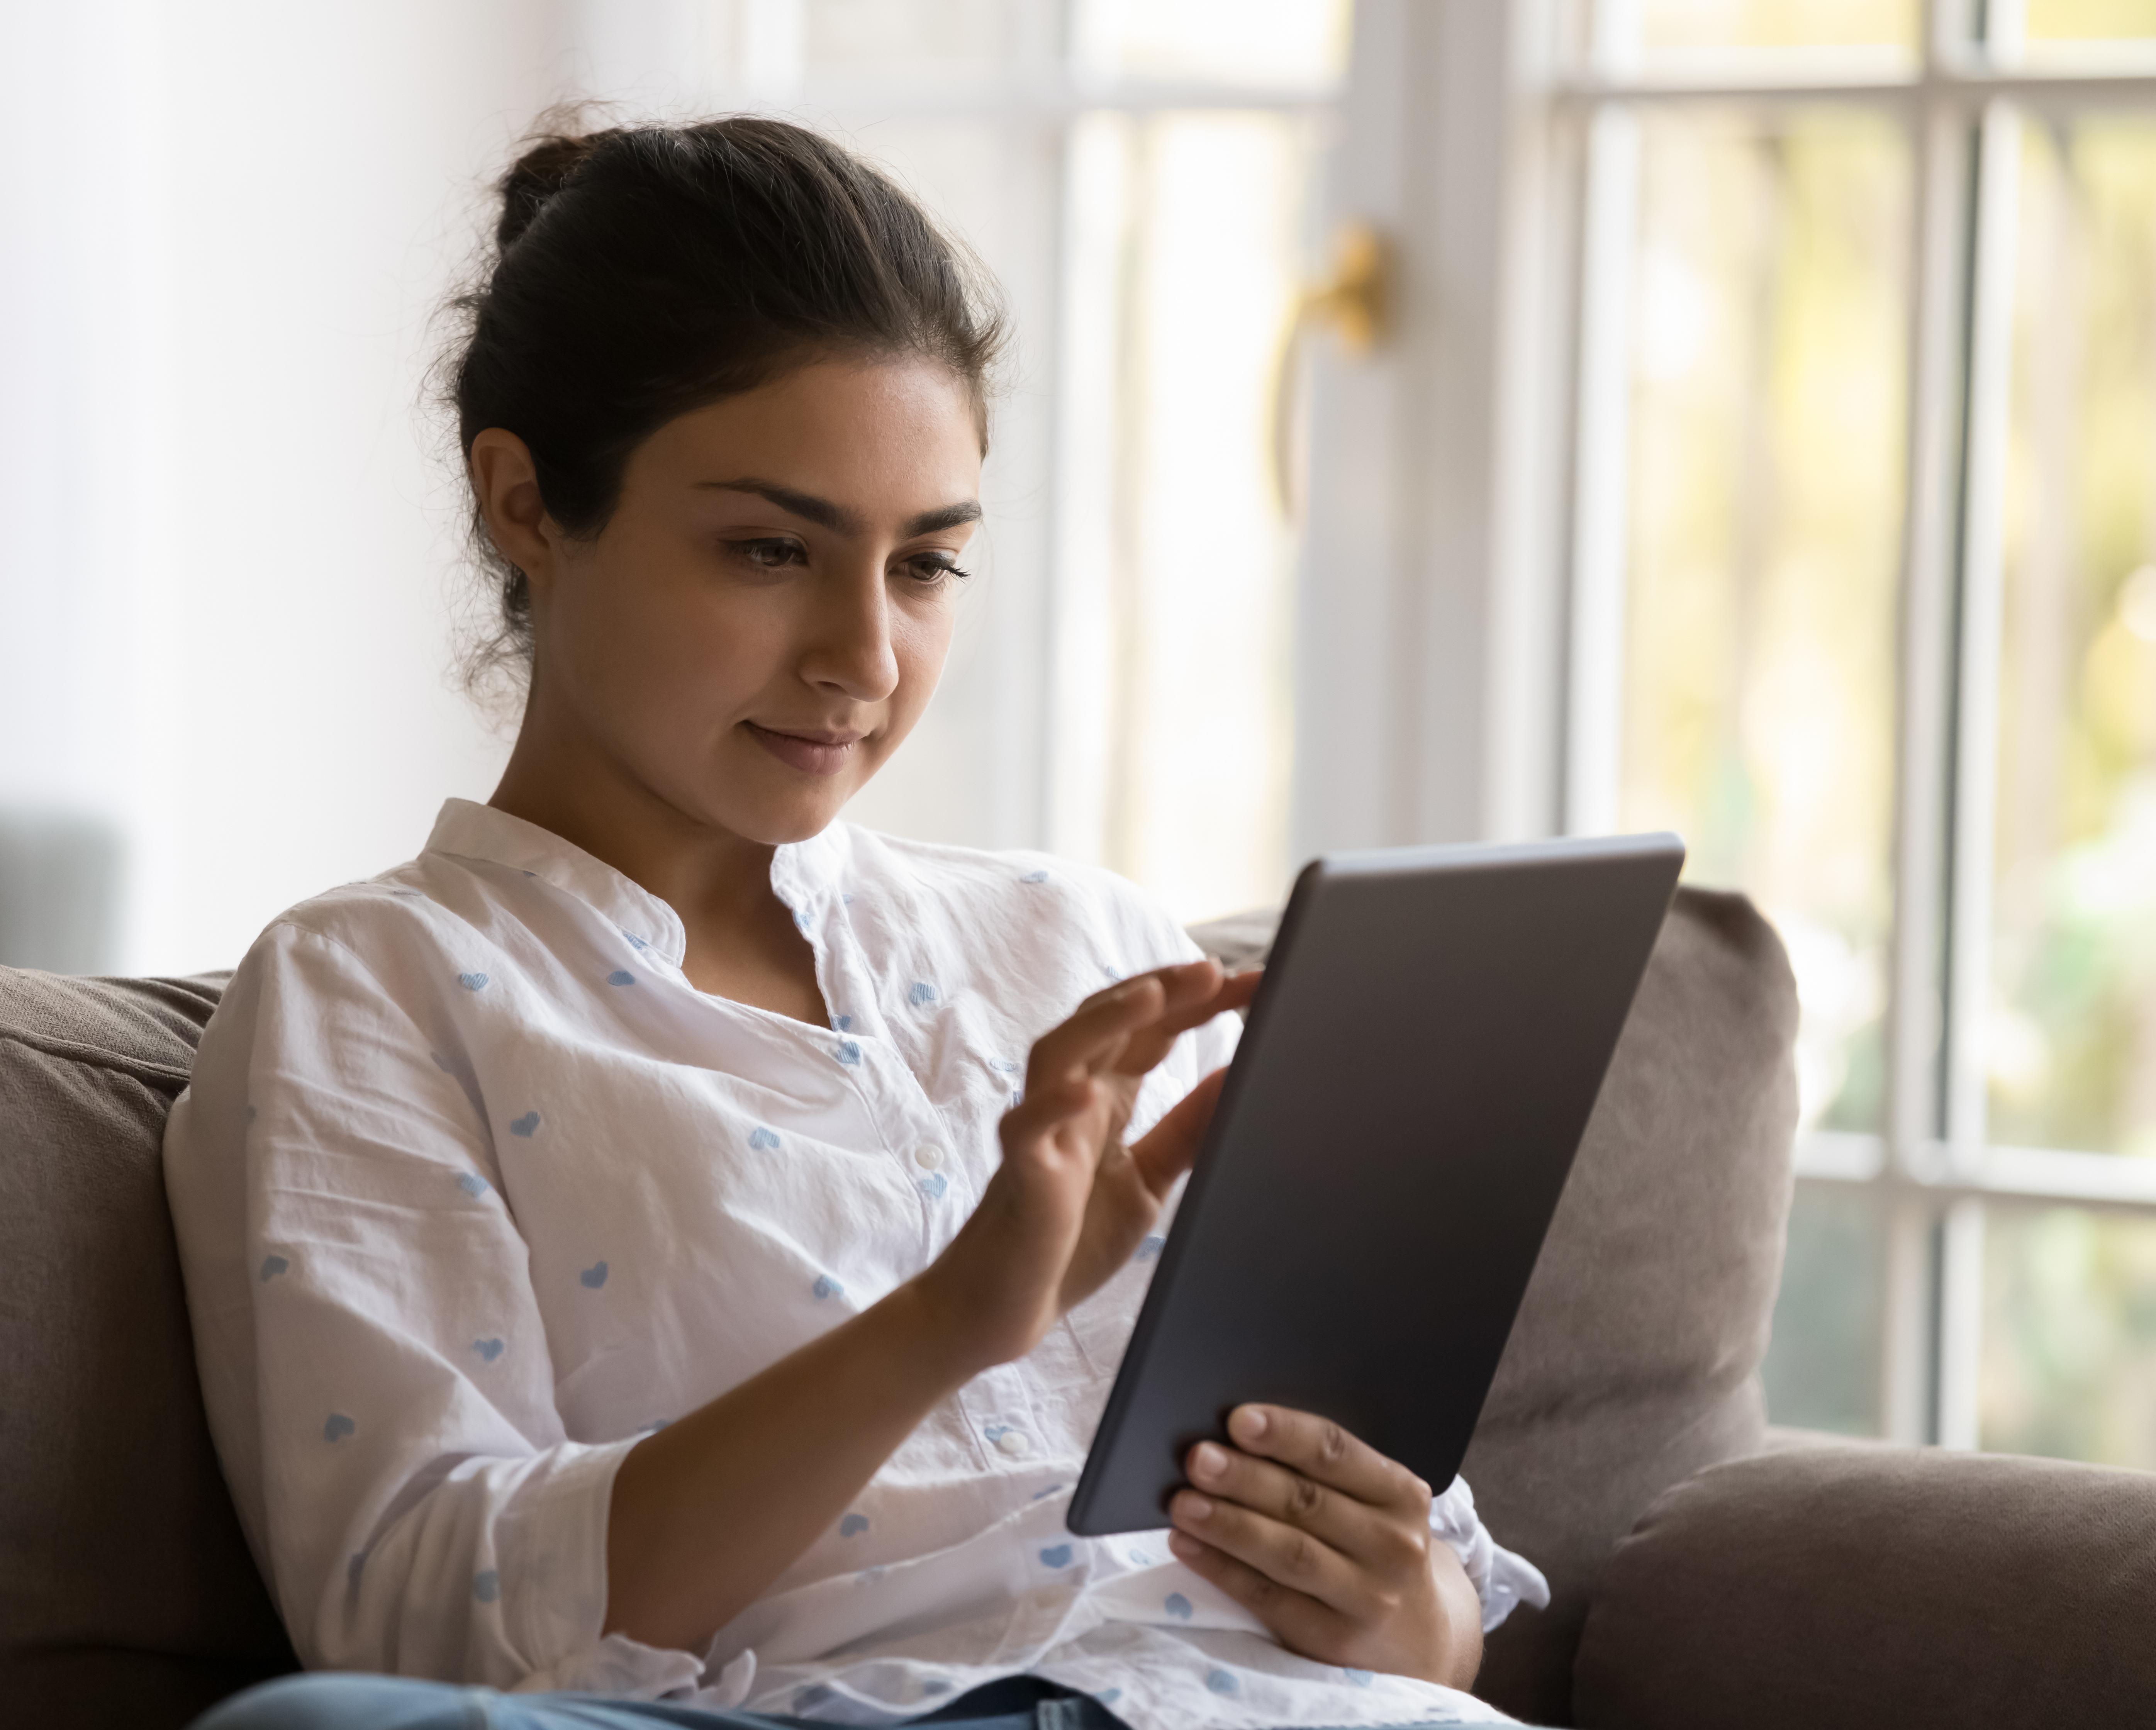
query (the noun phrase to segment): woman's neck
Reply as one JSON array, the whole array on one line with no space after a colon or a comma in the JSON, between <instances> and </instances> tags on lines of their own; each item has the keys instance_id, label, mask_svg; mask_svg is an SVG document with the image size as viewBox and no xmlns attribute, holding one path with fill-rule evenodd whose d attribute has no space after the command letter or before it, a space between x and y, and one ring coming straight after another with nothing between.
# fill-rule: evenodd
<instances>
[{"instance_id":1,"label":"woman's neck","mask_svg":"<svg viewBox=\"0 0 2156 1730\"><path fill-rule=\"evenodd\" d=\"M530 713L489 805L547 829L616 870L675 910L685 928L684 972L698 989L826 1026L829 1015L816 979L814 952L771 886L771 867L777 844L757 841L696 819L627 773L592 741L560 735Z\"/></svg>"}]
</instances>

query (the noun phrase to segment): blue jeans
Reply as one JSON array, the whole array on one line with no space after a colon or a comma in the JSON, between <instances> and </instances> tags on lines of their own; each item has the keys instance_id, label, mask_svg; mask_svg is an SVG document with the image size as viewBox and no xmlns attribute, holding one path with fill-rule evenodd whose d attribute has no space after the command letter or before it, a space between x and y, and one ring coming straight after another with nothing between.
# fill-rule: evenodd
<instances>
[{"instance_id":1,"label":"blue jeans","mask_svg":"<svg viewBox=\"0 0 2156 1730\"><path fill-rule=\"evenodd\" d=\"M486 1689L365 1674L321 1672L285 1676L253 1687L211 1709L190 1730L649 1730L657 1726L683 1726L685 1730L798 1730L810 1720L571 1693L511 1695ZM1125 1730L1122 1721L1092 1698L1034 1676L1014 1676L983 1686L908 1724L961 1724L968 1730Z\"/></svg>"}]
</instances>

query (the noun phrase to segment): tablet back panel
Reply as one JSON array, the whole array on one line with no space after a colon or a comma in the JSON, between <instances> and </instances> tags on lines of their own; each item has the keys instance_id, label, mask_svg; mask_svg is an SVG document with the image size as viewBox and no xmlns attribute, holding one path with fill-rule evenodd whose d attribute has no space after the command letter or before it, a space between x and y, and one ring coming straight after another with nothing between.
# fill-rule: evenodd
<instances>
[{"instance_id":1,"label":"tablet back panel","mask_svg":"<svg viewBox=\"0 0 2156 1730\"><path fill-rule=\"evenodd\" d=\"M1684 855L1673 835L1504 846L1404 849L1325 857L1299 877L1212 1127L1168 1238L1071 1506L1070 1529L1087 1535L1159 1527L1191 1443L1223 1435L1225 1413L1248 1400L1323 1413L1441 1489L1457 1471L1670 900Z\"/></svg>"}]
</instances>

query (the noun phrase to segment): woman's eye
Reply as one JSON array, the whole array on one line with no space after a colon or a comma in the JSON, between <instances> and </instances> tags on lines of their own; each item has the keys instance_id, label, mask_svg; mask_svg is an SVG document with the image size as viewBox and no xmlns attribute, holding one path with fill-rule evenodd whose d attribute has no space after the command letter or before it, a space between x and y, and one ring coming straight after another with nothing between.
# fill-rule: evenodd
<instances>
[{"instance_id":1,"label":"woman's eye","mask_svg":"<svg viewBox=\"0 0 2156 1730\"><path fill-rule=\"evenodd\" d=\"M772 538L732 542L732 550L748 564L759 569L775 570L806 562L805 549L797 542L787 539Z\"/></svg>"},{"instance_id":2,"label":"woman's eye","mask_svg":"<svg viewBox=\"0 0 2156 1730\"><path fill-rule=\"evenodd\" d=\"M938 552L915 556L904 562L903 569L923 587L936 588L947 580L964 581L970 574L957 565L951 554Z\"/></svg>"}]
</instances>

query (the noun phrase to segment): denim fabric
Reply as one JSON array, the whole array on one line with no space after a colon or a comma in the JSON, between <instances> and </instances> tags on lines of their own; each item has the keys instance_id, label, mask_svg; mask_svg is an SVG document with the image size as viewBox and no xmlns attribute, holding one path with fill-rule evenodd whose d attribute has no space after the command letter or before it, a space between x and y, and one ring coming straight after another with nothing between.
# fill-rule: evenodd
<instances>
[{"instance_id":1,"label":"denim fabric","mask_svg":"<svg viewBox=\"0 0 2156 1730\"><path fill-rule=\"evenodd\" d=\"M483 1688L367 1674L321 1672L280 1677L228 1699L198 1720L190 1730L648 1730L664 1724L687 1730L803 1730L813 1720L570 1693L513 1695ZM910 1724L957 1724L969 1730L1126 1730L1120 1719L1093 1699L1030 1676L1014 1676L983 1686ZM1426 1730L1460 1730L1460 1727L1430 1726Z\"/></svg>"}]
</instances>

